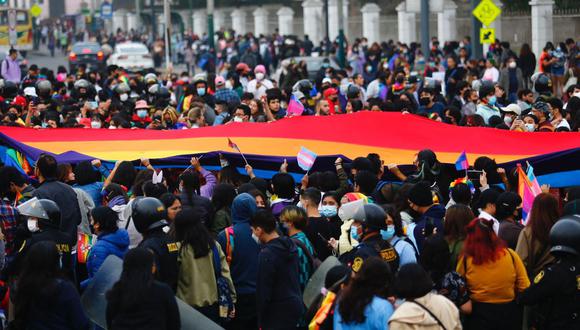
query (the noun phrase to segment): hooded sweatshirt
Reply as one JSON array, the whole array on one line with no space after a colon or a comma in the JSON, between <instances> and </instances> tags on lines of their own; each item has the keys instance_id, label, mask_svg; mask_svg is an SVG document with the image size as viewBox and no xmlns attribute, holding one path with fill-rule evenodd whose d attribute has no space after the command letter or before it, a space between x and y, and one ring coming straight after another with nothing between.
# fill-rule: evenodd
<instances>
[{"instance_id":1,"label":"hooded sweatshirt","mask_svg":"<svg viewBox=\"0 0 580 330\"><path fill-rule=\"evenodd\" d=\"M118 229L117 231L110 233L104 233L98 236L97 242L95 244L91 249L87 261L87 270L89 279L83 282L82 286L84 287L97 272L105 260L110 255L114 255L122 259L127 251L130 243L128 232L124 229Z\"/></svg>"},{"instance_id":2,"label":"hooded sweatshirt","mask_svg":"<svg viewBox=\"0 0 580 330\"><path fill-rule=\"evenodd\" d=\"M413 235L411 238L417 246L419 253L422 251L422 245L425 239L424 230L426 226L428 221L432 221L434 226L435 226L439 235L444 235L443 219L446 211L444 207L440 203L432 206L422 215L417 220L413 229Z\"/></svg>"},{"instance_id":3,"label":"hooded sweatshirt","mask_svg":"<svg viewBox=\"0 0 580 330\"><path fill-rule=\"evenodd\" d=\"M257 298L258 317L259 327L263 329L288 329L299 325L304 311L299 280L299 265L298 250L294 242L288 237L278 237L265 244L260 252L259 256L257 290L256 294Z\"/></svg>"},{"instance_id":4,"label":"hooded sweatshirt","mask_svg":"<svg viewBox=\"0 0 580 330\"><path fill-rule=\"evenodd\" d=\"M436 330L441 329L437 321L424 309L414 302L407 301L397 308L389 321L389 327L392 329L398 329L407 330L418 329L427 330L431 329ZM438 318L447 330L462 329L459 317L459 310L451 301L440 295L432 293L428 294L415 300L426 308Z\"/></svg>"},{"instance_id":5,"label":"hooded sweatshirt","mask_svg":"<svg viewBox=\"0 0 580 330\"><path fill-rule=\"evenodd\" d=\"M232 221L234 234L233 239L232 260L230 266L231 276L233 280L237 295L252 294L256 293L256 283L258 268L258 255L259 251L258 244L252 239L252 231L248 220L256 213L257 209L255 200L249 193L242 193L235 198L232 204ZM225 230L218 235L218 241L223 251L227 251Z\"/></svg>"}]
</instances>

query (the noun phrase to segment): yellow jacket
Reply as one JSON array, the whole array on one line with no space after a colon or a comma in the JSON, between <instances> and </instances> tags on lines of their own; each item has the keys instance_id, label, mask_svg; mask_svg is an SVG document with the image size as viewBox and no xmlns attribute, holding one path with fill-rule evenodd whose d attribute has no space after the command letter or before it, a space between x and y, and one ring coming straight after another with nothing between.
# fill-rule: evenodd
<instances>
[{"instance_id":1,"label":"yellow jacket","mask_svg":"<svg viewBox=\"0 0 580 330\"><path fill-rule=\"evenodd\" d=\"M512 249L506 249L504 254L497 260L480 265L476 265L472 263L472 257L466 257L462 256L458 259L456 271L466 279L470 293L470 297L473 301L487 303L506 303L514 300L516 292L521 292L531 285L521 258Z\"/></svg>"}]
</instances>

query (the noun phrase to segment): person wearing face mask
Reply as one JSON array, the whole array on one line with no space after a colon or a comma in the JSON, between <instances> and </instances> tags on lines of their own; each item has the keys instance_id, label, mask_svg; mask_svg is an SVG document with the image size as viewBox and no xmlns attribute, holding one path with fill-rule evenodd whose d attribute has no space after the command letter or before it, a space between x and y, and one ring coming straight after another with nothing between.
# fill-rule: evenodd
<instances>
[{"instance_id":1,"label":"person wearing face mask","mask_svg":"<svg viewBox=\"0 0 580 330\"><path fill-rule=\"evenodd\" d=\"M511 104L507 106L500 109L503 114L504 123L513 130L515 129L514 124L518 119L521 114L521 109L518 105L514 104Z\"/></svg>"},{"instance_id":2,"label":"person wearing face mask","mask_svg":"<svg viewBox=\"0 0 580 330\"><path fill-rule=\"evenodd\" d=\"M529 132L534 132L537 130L538 124L538 118L534 115L530 113L523 117L524 127L524 131Z\"/></svg>"},{"instance_id":3,"label":"person wearing face mask","mask_svg":"<svg viewBox=\"0 0 580 330\"><path fill-rule=\"evenodd\" d=\"M487 126L489 123L489 118L493 116L501 116L499 109L496 106L497 98L495 95L495 87L492 83L484 82L479 89L479 97L480 101L477 107L476 114L481 116L484 120L484 122Z\"/></svg>"},{"instance_id":4,"label":"person wearing face mask","mask_svg":"<svg viewBox=\"0 0 580 330\"><path fill-rule=\"evenodd\" d=\"M559 99L553 98L548 101L550 108L550 119L552 124L556 130L561 127L564 127L570 129L570 125L565 118L565 112L563 112L563 102Z\"/></svg>"},{"instance_id":5,"label":"person wearing face mask","mask_svg":"<svg viewBox=\"0 0 580 330\"><path fill-rule=\"evenodd\" d=\"M236 92L232 90L232 86L228 88L226 80L223 77L219 76L215 78L216 93L215 91L214 97L217 103L219 101L225 102L231 108L236 107L241 101L239 96Z\"/></svg>"},{"instance_id":6,"label":"person wearing face mask","mask_svg":"<svg viewBox=\"0 0 580 330\"><path fill-rule=\"evenodd\" d=\"M15 258L11 264L7 265L9 274L17 274L27 253L34 244L44 241L51 241L55 242L59 253L61 269L71 280L74 279L74 275L71 253L73 247L67 234L59 230L62 218L60 207L54 201L46 199L39 199L35 197L17 207L19 213L23 216L27 217L27 228L31 235L27 240L22 243Z\"/></svg>"},{"instance_id":7,"label":"person wearing face mask","mask_svg":"<svg viewBox=\"0 0 580 330\"><path fill-rule=\"evenodd\" d=\"M103 128L103 125L101 117L97 114L96 114L91 117L91 128L94 129L98 129Z\"/></svg>"},{"instance_id":8,"label":"person wearing face mask","mask_svg":"<svg viewBox=\"0 0 580 330\"><path fill-rule=\"evenodd\" d=\"M234 198L231 208L232 226L229 226L219 233L217 240L226 256L226 260L230 266L231 276L234 284L237 300L235 305L236 317L229 324L232 329L257 329L256 288L258 276L258 266L259 242L254 237L253 230L250 224L250 219L253 218L257 211L257 206L254 197L247 193L242 193ZM298 278L296 276L296 284L299 290Z\"/></svg>"},{"instance_id":9,"label":"person wearing face mask","mask_svg":"<svg viewBox=\"0 0 580 330\"><path fill-rule=\"evenodd\" d=\"M507 93L509 102L514 104L517 100L517 92L524 88L524 82L522 70L517 66L516 57L509 57L505 63L505 67L501 70L499 78L499 84Z\"/></svg>"},{"instance_id":10,"label":"person wearing face mask","mask_svg":"<svg viewBox=\"0 0 580 330\"><path fill-rule=\"evenodd\" d=\"M320 260L324 260L333 253L332 247L329 243L329 240L337 240L340 238L342 222L338 216L338 210L340 207L340 199L336 192L331 191L324 194L321 205L320 210L318 210L317 195L319 202L320 192L315 188L307 188L301 195L302 205L305 206L308 216L308 223L305 231L308 238L313 244L314 248L317 252Z\"/></svg>"},{"instance_id":11,"label":"person wearing face mask","mask_svg":"<svg viewBox=\"0 0 580 330\"><path fill-rule=\"evenodd\" d=\"M422 181L417 183L410 189L408 201L411 209L415 211L420 216L414 219L414 222L407 227L407 233L417 248L418 253L420 254L422 249L422 244L426 237L434 233L441 235L444 234L443 220L445 213L445 208L440 204L435 204L433 200L433 194L431 190L431 185L426 181Z\"/></svg>"},{"instance_id":12,"label":"person wearing face mask","mask_svg":"<svg viewBox=\"0 0 580 330\"><path fill-rule=\"evenodd\" d=\"M298 248L291 238L279 235L276 230L276 221L273 215L268 211L259 211L250 220L253 237L262 245L258 258L258 268L256 286L256 295L258 327L262 329L298 329L301 325L304 308L300 287L299 272L299 257Z\"/></svg>"},{"instance_id":13,"label":"person wearing face mask","mask_svg":"<svg viewBox=\"0 0 580 330\"><path fill-rule=\"evenodd\" d=\"M266 68L262 65L257 65L254 70L255 79L249 82L247 86L247 92L252 93L256 99L261 99L263 95L266 95L266 90L274 88L273 84L270 80L266 78Z\"/></svg>"},{"instance_id":14,"label":"person wearing face mask","mask_svg":"<svg viewBox=\"0 0 580 330\"><path fill-rule=\"evenodd\" d=\"M550 113L551 113L549 104L542 101L538 101L532 104L532 109L531 113L537 117L538 121L538 125L537 130L547 132L554 132L554 127L550 121Z\"/></svg>"},{"instance_id":15,"label":"person wearing face mask","mask_svg":"<svg viewBox=\"0 0 580 330\"><path fill-rule=\"evenodd\" d=\"M416 248L412 241L405 235L400 213L396 211L394 207L388 205L382 207L387 215L386 221L387 229L382 229L380 232L382 239L390 243L392 247L396 250L400 258L400 262L399 267L411 263L416 263L418 259L418 253Z\"/></svg>"},{"instance_id":16,"label":"person wearing face mask","mask_svg":"<svg viewBox=\"0 0 580 330\"><path fill-rule=\"evenodd\" d=\"M151 124L152 120L150 116L149 115L149 105L148 105L146 100L140 100L136 102L135 107L135 112L132 117L131 121L132 121L135 127L144 128Z\"/></svg>"},{"instance_id":17,"label":"person wearing face mask","mask_svg":"<svg viewBox=\"0 0 580 330\"><path fill-rule=\"evenodd\" d=\"M434 101L435 91L432 87L425 87L421 92L419 102L420 106L418 110L418 113L430 114L435 113L439 115L440 117L444 116L444 112L445 106L441 103Z\"/></svg>"},{"instance_id":18,"label":"person wearing face mask","mask_svg":"<svg viewBox=\"0 0 580 330\"><path fill-rule=\"evenodd\" d=\"M387 220L387 215L381 207L375 204L366 204L356 210L353 218L354 220L350 228L350 237L355 240L361 242L349 252L340 256L339 260L352 269L355 273L359 271L362 265L367 258L374 257L379 257L388 262L391 269L399 269L400 259L398 254L388 241L384 240L383 236L386 232L382 234L380 230L388 231Z\"/></svg>"},{"instance_id":19,"label":"person wearing face mask","mask_svg":"<svg viewBox=\"0 0 580 330\"><path fill-rule=\"evenodd\" d=\"M247 105L241 104L239 105L238 105L233 115L232 122L236 123L249 122L251 114L251 110L250 109Z\"/></svg>"}]
</instances>

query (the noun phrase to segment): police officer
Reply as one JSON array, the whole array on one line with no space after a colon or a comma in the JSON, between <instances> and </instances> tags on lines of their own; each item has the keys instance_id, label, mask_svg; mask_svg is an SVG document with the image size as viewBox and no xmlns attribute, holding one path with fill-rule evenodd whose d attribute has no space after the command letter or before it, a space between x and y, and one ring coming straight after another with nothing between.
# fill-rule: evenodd
<instances>
[{"instance_id":1,"label":"police officer","mask_svg":"<svg viewBox=\"0 0 580 330\"><path fill-rule=\"evenodd\" d=\"M350 232L351 238L360 242L354 249L340 257L340 261L347 264L354 272L358 272L365 259L374 256L378 256L388 262L394 273L399 269L399 257L396 251L387 241L383 240L380 231L387 230L387 222L386 224L387 215L383 209L375 204L366 204L358 209L353 217L354 221L351 227Z\"/></svg>"},{"instance_id":2,"label":"police officer","mask_svg":"<svg viewBox=\"0 0 580 330\"><path fill-rule=\"evenodd\" d=\"M167 214L166 210L162 202L155 198L149 197L136 199L132 205L132 217L137 231L143 235L143 240L138 247L146 248L150 250L154 253L156 262L156 275L157 279L170 285L174 291L176 290L178 271L177 259L178 253L178 244L167 235L162 229L170 224L166 220Z\"/></svg>"},{"instance_id":3,"label":"police officer","mask_svg":"<svg viewBox=\"0 0 580 330\"><path fill-rule=\"evenodd\" d=\"M35 197L28 201L19 205L17 208L20 214L27 217L27 221L26 225L31 236L22 243L16 257L12 270L17 274L20 268L20 266L30 247L38 242L45 241L51 241L55 242L60 256L60 262L63 272L68 275L71 280L74 280L71 254L72 248L69 235L59 230L61 222L61 212L59 207L54 201L46 199L39 199Z\"/></svg>"},{"instance_id":4,"label":"police officer","mask_svg":"<svg viewBox=\"0 0 580 330\"><path fill-rule=\"evenodd\" d=\"M94 88L89 81L84 79L80 79L75 82L73 91L71 99L75 101L75 103L79 104L82 106L85 102L90 101L94 101L95 97L95 92Z\"/></svg>"},{"instance_id":5,"label":"police officer","mask_svg":"<svg viewBox=\"0 0 580 330\"><path fill-rule=\"evenodd\" d=\"M580 216L574 215L565 217L556 222L550 232L550 240L552 245L551 252L557 259L556 263L546 266L534 279L532 285L519 296L520 302L526 305L539 305L538 314L535 318L535 328L540 329L580 329Z\"/></svg>"},{"instance_id":6,"label":"police officer","mask_svg":"<svg viewBox=\"0 0 580 330\"><path fill-rule=\"evenodd\" d=\"M536 73L530 78L533 84L533 89L538 95L535 102L539 101L548 102L552 97L552 82L550 78L547 74L538 72Z\"/></svg>"}]
</instances>

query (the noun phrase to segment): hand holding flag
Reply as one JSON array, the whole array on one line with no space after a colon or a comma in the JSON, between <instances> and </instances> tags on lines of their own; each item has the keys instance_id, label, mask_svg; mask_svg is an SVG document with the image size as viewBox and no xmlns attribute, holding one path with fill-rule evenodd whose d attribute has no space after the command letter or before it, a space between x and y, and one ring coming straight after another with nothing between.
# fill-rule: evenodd
<instances>
[{"instance_id":1,"label":"hand holding flag","mask_svg":"<svg viewBox=\"0 0 580 330\"><path fill-rule=\"evenodd\" d=\"M228 139L228 146L233 149L237 151L242 157L247 166L248 165L250 164L248 162L244 155L236 144L229 138Z\"/></svg>"}]
</instances>

